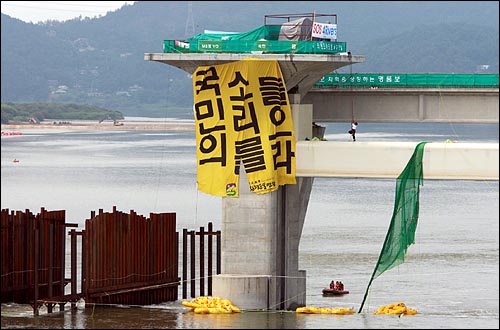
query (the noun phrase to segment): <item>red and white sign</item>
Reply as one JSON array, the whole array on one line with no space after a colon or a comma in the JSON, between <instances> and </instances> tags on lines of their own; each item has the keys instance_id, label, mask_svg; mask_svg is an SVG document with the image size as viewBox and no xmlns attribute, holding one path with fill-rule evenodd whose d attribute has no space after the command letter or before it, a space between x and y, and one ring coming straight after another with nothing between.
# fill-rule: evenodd
<instances>
[{"instance_id":1,"label":"red and white sign","mask_svg":"<svg viewBox=\"0 0 500 330\"><path fill-rule=\"evenodd\" d=\"M314 37L324 39L336 40L337 38L337 25L335 24L328 24L316 22L313 22L312 33L312 37Z\"/></svg>"}]
</instances>

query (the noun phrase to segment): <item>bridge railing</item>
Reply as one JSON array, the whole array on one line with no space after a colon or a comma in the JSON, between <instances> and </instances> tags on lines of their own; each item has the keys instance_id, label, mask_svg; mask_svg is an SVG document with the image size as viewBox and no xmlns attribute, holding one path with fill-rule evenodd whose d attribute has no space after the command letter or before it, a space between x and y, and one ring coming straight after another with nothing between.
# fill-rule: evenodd
<instances>
[{"instance_id":1,"label":"bridge railing","mask_svg":"<svg viewBox=\"0 0 500 330\"><path fill-rule=\"evenodd\" d=\"M499 74L415 74L393 73L356 73L354 74L328 74L315 84L315 87L336 88L431 88L499 88Z\"/></svg>"}]
</instances>

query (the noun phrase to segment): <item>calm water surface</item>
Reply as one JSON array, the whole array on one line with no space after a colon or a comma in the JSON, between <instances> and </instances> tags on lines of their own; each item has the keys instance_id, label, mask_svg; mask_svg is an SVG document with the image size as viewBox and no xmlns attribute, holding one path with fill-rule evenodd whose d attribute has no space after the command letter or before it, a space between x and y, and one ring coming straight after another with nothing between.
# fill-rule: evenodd
<instances>
[{"instance_id":1,"label":"calm water surface","mask_svg":"<svg viewBox=\"0 0 500 330\"><path fill-rule=\"evenodd\" d=\"M372 284L363 313L343 316L329 315L297 315L292 312L269 312L251 311L228 315L196 315L186 310L179 301L150 306L85 307L82 301L77 309L47 314L42 307L41 316L34 316L30 305L1 304L1 328L66 329L149 328L298 328L302 329L331 328L499 328L499 181L425 180L420 195L420 215L415 244L410 247L407 262L382 274ZM196 191L195 131L84 131L57 129L44 130L22 130L22 136L1 137L1 209L39 211L41 206L51 210L66 209L66 222L79 224L80 230L92 210L110 212L113 206L124 212L133 210L148 217L149 213L176 212L178 228L198 228L212 221L216 229L220 229L221 199ZM381 249L392 214L395 194L395 179L315 178L300 245L299 268L307 271L307 305L318 307L350 307L358 310ZM416 124L360 124L357 136L358 141L415 141L442 142L449 139L462 143L473 142L499 143L499 125ZM414 316L371 315L379 306L402 301L420 313ZM349 142L348 124L329 123L325 134L328 140ZM321 290L332 279L342 280L350 294L340 297L322 297ZM15 157L20 163L11 162Z\"/></svg>"}]
</instances>

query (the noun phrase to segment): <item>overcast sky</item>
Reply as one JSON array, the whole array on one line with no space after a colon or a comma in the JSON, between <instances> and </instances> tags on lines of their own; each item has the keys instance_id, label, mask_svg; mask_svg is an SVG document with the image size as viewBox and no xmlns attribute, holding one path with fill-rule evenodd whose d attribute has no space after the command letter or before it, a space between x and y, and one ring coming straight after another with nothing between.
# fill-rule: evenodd
<instances>
[{"instance_id":1,"label":"overcast sky","mask_svg":"<svg viewBox=\"0 0 500 330\"><path fill-rule=\"evenodd\" d=\"M25 22L31 22L36 23L51 20L65 21L79 16L92 18L100 15L104 16L107 12L117 10L127 3L132 4L136 1L1 1L1 11L2 13L21 20Z\"/></svg>"}]
</instances>

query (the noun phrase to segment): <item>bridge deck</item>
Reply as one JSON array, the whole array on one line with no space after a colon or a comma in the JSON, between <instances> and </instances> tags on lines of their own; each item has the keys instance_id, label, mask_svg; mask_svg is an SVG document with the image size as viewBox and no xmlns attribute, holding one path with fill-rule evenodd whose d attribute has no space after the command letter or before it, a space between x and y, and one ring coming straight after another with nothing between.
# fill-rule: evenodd
<instances>
[{"instance_id":1,"label":"bridge deck","mask_svg":"<svg viewBox=\"0 0 500 330\"><path fill-rule=\"evenodd\" d=\"M397 178L406 165L418 143L410 142L358 142L314 141L301 141L297 143L296 160L296 175L300 177L356 177L379 178ZM499 180L499 144L491 143L433 143L425 144L423 162L424 179L490 180Z\"/></svg>"}]
</instances>

